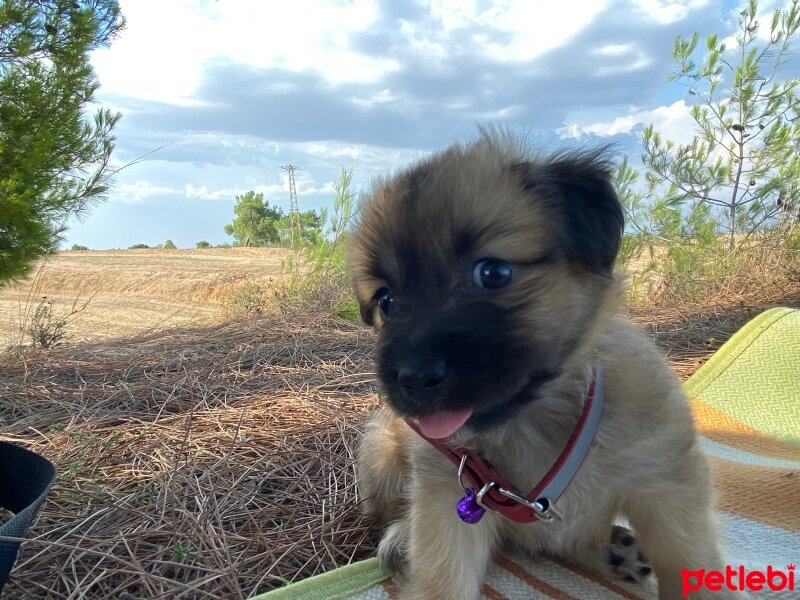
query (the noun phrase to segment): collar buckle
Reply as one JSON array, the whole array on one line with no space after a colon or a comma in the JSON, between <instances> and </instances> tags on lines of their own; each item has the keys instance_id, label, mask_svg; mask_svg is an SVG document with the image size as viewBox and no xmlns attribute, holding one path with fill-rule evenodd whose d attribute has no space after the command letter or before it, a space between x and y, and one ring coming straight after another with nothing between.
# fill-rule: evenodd
<instances>
[{"instance_id":1,"label":"collar buckle","mask_svg":"<svg viewBox=\"0 0 800 600\"><path fill-rule=\"evenodd\" d=\"M538 518L546 522L551 522L554 520L561 520L561 515L557 512L548 498L543 496L534 500L532 500L520 494L514 490L510 490L503 487L498 486L497 491L504 496L518 503L525 505L535 512Z\"/></svg>"},{"instance_id":2,"label":"collar buckle","mask_svg":"<svg viewBox=\"0 0 800 600\"><path fill-rule=\"evenodd\" d=\"M491 507L487 506L483 503L483 499L490 490L494 489L503 496L515 502L528 507L536 514L538 518L546 522L552 522L555 520L561 520L561 516L554 508L550 500L543 496L543 497L532 500L524 496L517 491L499 485L494 481L487 481L475 495L474 499L478 506L482 508L491 510ZM473 488L464 482L463 474L468 458L468 454L462 454L458 470L458 481L460 486L466 493L470 493Z\"/></svg>"},{"instance_id":3,"label":"collar buckle","mask_svg":"<svg viewBox=\"0 0 800 600\"><path fill-rule=\"evenodd\" d=\"M480 456L473 451L450 445L446 440L427 438L413 420L406 418L409 427L458 467L457 480L465 495L457 505L457 513L466 523L476 523L487 509L500 513L509 520L519 523L529 523L539 520L550 522L565 518L552 507L560 498L582 465L590 449L599 426L604 404L603 394L604 386L602 369L597 365L593 370L592 377L578 422L561 453L545 475L527 496L522 495L511 483L505 480Z\"/></svg>"}]
</instances>

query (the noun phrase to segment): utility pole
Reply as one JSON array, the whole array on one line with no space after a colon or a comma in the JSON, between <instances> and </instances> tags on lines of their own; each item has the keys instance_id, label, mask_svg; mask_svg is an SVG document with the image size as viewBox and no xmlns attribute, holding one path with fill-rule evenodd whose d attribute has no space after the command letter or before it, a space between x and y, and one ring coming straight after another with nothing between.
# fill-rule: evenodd
<instances>
[{"instance_id":1,"label":"utility pole","mask_svg":"<svg viewBox=\"0 0 800 600\"><path fill-rule=\"evenodd\" d=\"M299 237L299 213L294 175L295 170L300 170L295 165L290 164L280 167L284 170L288 172L289 180L290 204L291 241L292 248L296 247L297 238Z\"/></svg>"}]
</instances>

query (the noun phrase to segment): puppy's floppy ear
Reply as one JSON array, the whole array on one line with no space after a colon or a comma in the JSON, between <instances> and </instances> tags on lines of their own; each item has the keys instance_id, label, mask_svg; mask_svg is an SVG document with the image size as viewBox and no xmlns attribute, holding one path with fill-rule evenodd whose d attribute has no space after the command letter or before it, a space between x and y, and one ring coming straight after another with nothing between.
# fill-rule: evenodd
<instances>
[{"instance_id":1,"label":"puppy's floppy ear","mask_svg":"<svg viewBox=\"0 0 800 600\"><path fill-rule=\"evenodd\" d=\"M359 308L361 317L363 322L368 326L372 327L375 323L374 315L375 309L374 305L371 303L366 303L359 301Z\"/></svg>"},{"instance_id":2,"label":"puppy's floppy ear","mask_svg":"<svg viewBox=\"0 0 800 600\"><path fill-rule=\"evenodd\" d=\"M612 163L608 156L609 147L601 147L595 150L559 153L541 161L517 163L511 169L523 176L524 188L534 194L536 199L551 208L561 225L562 241L571 258L592 271L611 273L622 239L624 224L623 210L611 181Z\"/></svg>"},{"instance_id":3,"label":"puppy's floppy ear","mask_svg":"<svg viewBox=\"0 0 800 600\"><path fill-rule=\"evenodd\" d=\"M369 294L366 281L368 277L366 276L368 256L365 251L366 243L363 236L356 234L348 234L346 250L346 255L351 284L355 299L358 304L361 318L366 325L372 327L374 323L375 306Z\"/></svg>"},{"instance_id":4,"label":"puppy's floppy ear","mask_svg":"<svg viewBox=\"0 0 800 600\"><path fill-rule=\"evenodd\" d=\"M372 327L375 323L375 304L372 298L367 295L366 291L366 287L363 283L361 278L351 271L351 276L352 284L356 301L358 303L360 315L363 322L368 326Z\"/></svg>"}]
</instances>

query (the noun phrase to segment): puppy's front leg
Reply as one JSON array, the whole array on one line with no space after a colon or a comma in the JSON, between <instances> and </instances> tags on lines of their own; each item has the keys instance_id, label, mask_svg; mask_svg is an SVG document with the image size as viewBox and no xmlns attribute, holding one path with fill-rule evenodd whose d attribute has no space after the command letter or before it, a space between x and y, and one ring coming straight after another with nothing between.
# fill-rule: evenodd
<instances>
[{"instance_id":1,"label":"puppy's front leg","mask_svg":"<svg viewBox=\"0 0 800 600\"><path fill-rule=\"evenodd\" d=\"M489 512L476 524L466 524L458 518L455 509L459 496L453 492L451 482L447 490L436 484L421 484L415 491L409 516L411 525L408 560L408 577L401 593L402 600L477 600L480 596L488 565L496 545L498 530L498 516Z\"/></svg>"},{"instance_id":2,"label":"puppy's front leg","mask_svg":"<svg viewBox=\"0 0 800 600\"><path fill-rule=\"evenodd\" d=\"M649 559L658 578L659 600L679 600L687 597L692 600L747 598L747 595L728 590L723 586L722 590L713 592L700 585L687 585L684 590L684 571L724 571L722 556L717 542L718 534L711 500L704 481L697 475L706 471L699 465L695 472L696 481L675 482L671 487L666 485L657 493L641 494L631 506L629 515L632 525L638 534L640 547ZM691 480L691 475L685 478Z\"/></svg>"}]
</instances>

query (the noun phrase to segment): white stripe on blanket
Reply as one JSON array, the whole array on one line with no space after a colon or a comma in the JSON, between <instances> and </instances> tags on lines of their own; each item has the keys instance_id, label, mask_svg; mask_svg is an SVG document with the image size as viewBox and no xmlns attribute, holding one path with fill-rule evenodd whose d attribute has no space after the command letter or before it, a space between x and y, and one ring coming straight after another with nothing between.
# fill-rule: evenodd
<instances>
[{"instance_id":1,"label":"white stripe on blanket","mask_svg":"<svg viewBox=\"0 0 800 600\"><path fill-rule=\"evenodd\" d=\"M700 436L700 443L701 449L708 455L731 461L766 467L783 469L800 470L800 461L773 458L752 453L717 442L703 436Z\"/></svg>"},{"instance_id":2,"label":"white stripe on blanket","mask_svg":"<svg viewBox=\"0 0 800 600\"><path fill-rule=\"evenodd\" d=\"M723 542L725 546L727 562L733 566L743 565L746 567L762 569L771 564L776 569L784 570L789 563L800 564L800 534L727 513L720 513L723 531Z\"/></svg>"}]
</instances>

